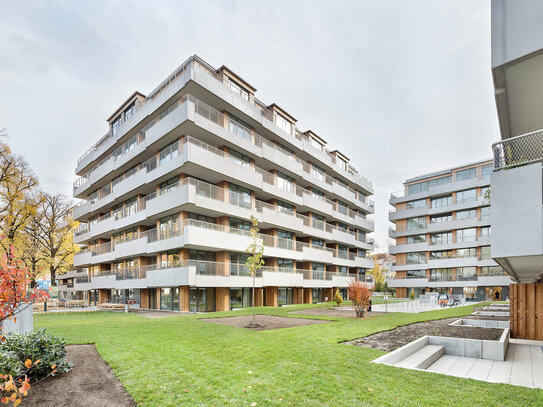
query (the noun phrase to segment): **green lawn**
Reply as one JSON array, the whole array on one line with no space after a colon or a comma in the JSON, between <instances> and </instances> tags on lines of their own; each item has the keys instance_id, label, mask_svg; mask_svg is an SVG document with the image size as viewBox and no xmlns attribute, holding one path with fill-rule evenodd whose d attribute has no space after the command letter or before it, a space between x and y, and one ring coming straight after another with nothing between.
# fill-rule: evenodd
<instances>
[{"instance_id":1,"label":"green lawn","mask_svg":"<svg viewBox=\"0 0 543 407\"><path fill-rule=\"evenodd\" d=\"M366 348L343 345L338 342L357 338L413 322L472 313L473 306L414 314L388 314L364 320L329 318L333 323L257 332L201 321L202 318L249 314L250 310L149 319L132 314L97 312L35 315L35 329L47 328L49 332L65 337L68 343L95 343L99 352L114 370L127 389L141 406L170 406L183 405L248 406L255 402L257 406L279 405L306 406L517 406L543 406L543 391L457 378L368 363L384 352ZM317 306L301 305L287 308L259 308L257 313L287 315L288 311Z\"/></svg>"}]
</instances>

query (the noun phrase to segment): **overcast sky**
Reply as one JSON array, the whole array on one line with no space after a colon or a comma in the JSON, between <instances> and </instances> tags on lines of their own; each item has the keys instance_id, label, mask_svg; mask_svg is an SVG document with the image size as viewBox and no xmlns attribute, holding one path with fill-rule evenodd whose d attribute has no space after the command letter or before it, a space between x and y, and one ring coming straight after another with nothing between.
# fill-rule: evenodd
<instances>
[{"instance_id":1,"label":"overcast sky","mask_svg":"<svg viewBox=\"0 0 543 407\"><path fill-rule=\"evenodd\" d=\"M71 197L76 159L107 131L106 119L135 89L147 94L190 55L196 54L217 68L224 63L258 89L257 96L266 103L276 102L297 118L300 129L311 129L328 141L329 149L338 149L352 159L350 163L375 184L376 238L381 252L388 247L388 194L401 189L404 179L491 156L490 143L499 139L490 68L490 1L314 1L107 1L26 2L0 0L0 128L7 127L11 149L25 155L46 191L59 191Z\"/></svg>"}]
</instances>

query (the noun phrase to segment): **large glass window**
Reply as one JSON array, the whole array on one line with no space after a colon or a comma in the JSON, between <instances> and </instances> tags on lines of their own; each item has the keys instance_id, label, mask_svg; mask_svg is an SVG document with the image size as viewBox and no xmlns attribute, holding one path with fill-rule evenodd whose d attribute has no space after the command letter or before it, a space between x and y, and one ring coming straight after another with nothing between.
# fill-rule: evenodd
<instances>
[{"instance_id":1,"label":"large glass window","mask_svg":"<svg viewBox=\"0 0 543 407\"><path fill-rule=\"evenodd\" d=\"M167 287L168 288L160 288L160 310L179 310L179 287L175 287L171 288Z\"/></svg>"},{"instance_id":2,"label":"large glass window","mask_svg":"<svg viewBox=\"0 0 543 407\"><path fill-rule=\"evenodd\" d=\"M252 203L251 190L231 183L229 184L230 196L230 203L237 206L250 209L252 208Z\"/></svg>"},{"instance_id":3,"label":"large glass window","mask_svg":"<svg viewBox=\"0 0 543 407\"><path fill-rule=\"evenodd\" d=\"M232 149L229 149L230 156L230 160L235 163L244 167L249 168L250 166L251 158L243 154L242 153Z\"/></svg>"},{"instance_id":4,"label":"large glass window","mask_svg":"<svg viewBox=\"0 0 543 407\"><path fill-rule=\"evenodd\" d=\"M452 250L444 250L440 251L434 251L430 253L430 259L444 259L453 257L453 253Z\"/></svg>"},{"instance_id":5,"label":"large glass window","mask_svg":"<svg viewBox=\"0 0 543 407\"><path fill-rule=\"evenodd\" d=\"M294 210L294 206L286 202L279 200L277 202L277 208L279 212L291 212Z\"/></svg>"},{"instance_id":6,"label":"large glass window","mask_svg":"<svg viewBox=\"0 0 543 407\"><path fill-rule=\"evenodd\" d=\"M431 240L432 244L438 245L443 244L449 244L453 242L452 239L452 232L443 232L445 233L440 233L432 234L431 236Z\"/></svg>"},{"instance_id":7,"label":"large glass window","mask_svg":"<svg viewBox=\"0 0 543 407\"><path fill-rule=\"evenodd\" d=\"M482 246L481 249L481 260L487 260L491 259L491 247L489 246Z\"/></svg>"},{"instance_id":8,"label":"large glass window","mask_svg":"<svg viewBox=\"0 0 543 407\"><path fill-rule=\"evenodd\" d=\"M412 230L424 228L426 227L426 217L417 217L413 218L408 218L407 221L407 230Z\"/></svg>"},{"instance_id":9,"label":"large glass window","mask_svg":"<svg viewBox=\"0 0 543 407\"><path fill-rule=\"evenodd\" d=\"M229 113L228 117L229 131L239 136L248 141L252 140L251 139L250 125L230 113Z\"/></svg>"},{"instance_id":10,"label":"large glass window","mask_svg":"<svg viewBox=\"0 0 543 407\"><path fill-rule=\"evenodd\" d=\"M436 223L447 222L452 221L452 213L447 213L449 214L432 215L430 219L430 223Z\"/></svg>"},{"instance_id":11,"label":"large glass window","mask_svg":"<svg viewBox=\"0 0 543 407\"><path fill-rule=\"evenodd\" d=\"M178 264L180 259L178 250L174 250L170 251L161 253L160 258L161 267L164 268L171 267L174 265Z\"/></svg>"},{"instance_id":12,"label":"large glass window","mask_svg":"<svg viewBox=\"0 0 543 407\"><path fill-rule=\"evenodd\" d=\"M226 84L230 89L233 92L237 94L247 101L249 100L249 92L244 88L240 85L229 78L226 79Z\"/></svg>"},{"instance_id":13,"label":"large glass window","mask_svg":"<svg viewBox=\"0 0 543 407\"><path fill-rule=\"evenodd\" d=\"M476 189L469 189L471 190L466 190L457 192L456 195L456 203L458 204L475 201L476 199Z\"/></svg>"},{"instance_id":14,"label":"large glass window","mask_svg":"<svg viewBox=\"0 0 543 407\"><path fill-rule=\"evenodd\" d=\"M187 214L189 219L197 220L203 222L211 223L215 223L215 218L207 216L194 213L191 212Z\"/></svg>"},{"instance_id":15,"label":"large glass window","mask_svg":"<svg viewBox=\"0 0 543 407\"><path fill-rule=\"evenodd\" d=\"M311 214L312 222L312 227L320 229L324 229L325 225L324 224L324 216L314 213Z\"/></svg>"},{"instance_id":16,"label":"large glass window","mask_svg":"<svg viewBox=\"0 0 543 407\"><path fill-rule=\"evenodd\" d=\"M249 254L245 253L230 253L230 274L240 276L250 276L250 271L246 264L249 256Z\"/></svg>"},{"instance_id":17,"label":"large glass window","mask_svg":"<svg viewBox=\"0 0 543 407\"><path fill-rule=\"evenodd\" d=\"M312 188L311 191L313 197L320 200L324 200L324 193L321 191L315 188Z\"/></svg>"},{"instance_id":18,"label":"large glass window","mask_svg":"<svg viewBox=\"0 0 543 407\"><path fill-rule=\"evenodd\" d=\"M179 229L178 215L173 215L165 217L160 219L160 239L167 239L178 235Z\"/></svg>"},{"instance_id":19,"label":"large glass window","mask_svg":"<svg viewBox=\"0 0 543 407\"><path fill-rule=\"evenodd\" d=\"M294 261L291 259L286 259L278 258L277 261L278 267L281 268L293 269L294 267Z\"/></svg>"},{"instance_id":20,"label":"large glass window","mask_svg":"<svg viewBox=\"0 0 543 407\"><path fill-rule=\"evenodd\" d=\"M492 227L488 226L486 227L482 227L481 230L481 236L490 236L491 228Z\"/></svg>"},{"instance_id":21,"label":"large glass window","mask_svg":"<svg viewBox=\"0 0 543 407\"><path fill-rule=\"evenodd\" d=\"M476 248L463 248L461 249L457 249L457 257L462 258L477 257L477 252Z\"/></svg>"},{"instance_id":22,"label":"large glass window","mask_svg":"<svg viewBox=\"0 0 543 407\"><path fill-rule=\"evenodd\" d=\"M441 269L432 269L430 272L430 281L436 282L441 281L452 281L452 269L450 268L443 268Z\"/></svg>"},{"instance_id":23,"label":"large glass window","mask_svg":"<svg viewBox=\"0 0 543 407\"><path fill-rule=\"evenodd\" d=\"M419 234L421 235L415 235L407 236L407 244L421 243L425 243L426 242L426 238L424 234Z\"/></svg>"},{"instance_id":24,"label":"large glass window","mask_svg":"<svg viewBox=\"0 0 543 407\"><path fill-rule=\"evenodd\" d=\"M407 209L417 208L426 207L426 200L424 199L419 199L421 200L416 200L407 202Z\"/></svg>"},{"instance_id":25,"label":"large glass window","mask_svg":"<svg viewBox=\"0 0 543 407\"><path fill-rule=\"evenodd\" d=\"M471 209L469 210L457 211L456 214L456 219L459 220L473 218L477 217L476 216L476 211L475 209Z\"/></svg>"},{"instance_id":26,"label":"large glass window","mask_svg":"<svg viewBox=\"0 0 543 407\"><path fill-rule=\"evenodd\" d=\"M456 242L458 243L462 243L475 242L476 240L476 228L470 228L468 229L461 229L456 231Z\"/></svg>"},{"instance_id":27,"label":"large glass window","mask_svg":"<svg viewBox=\"0 0 543 407\"><path fill-rule=\"evenodd\" d=\"M428 181L426 181L414 184L408 186L408 193L413 194L427 191L431 187L439 185L447 184L452 182L452 176L448 175L450 176L443 177Z\"/></svg>"},{"instance_id":28,"label":"large glass window","mask_svg":"<svg viewBox=\"0 0 543 407\"><path fill-rule=\"evenodd\" d=\"M456 271L456 280L459 281L472 281L477 279L476 267L458 267Z\"/></svg>"},{"instance_id":29,"label":"large glass window","mask_svg":"<svg viewBox=\"0 0 543 407\"><path fill-rule=\"evenodd\" d=\"M294 182L293 178L281 172L277 172L277 187L287 191L292 192L294 191Z\"/></svg>"},{"instance_id":30,"label":"large glass window","mask_svg":"<svg viewBox=\"0 0 543 407\"><path fill-rule=\"evenodd\" d=\"M406 276L409 278L426 278L426 270L409 270L406 272Z\"/></svg>"},{"instance_id":31,"label":"large glass window","mask_svg":"<svg viewBox=\"0 0 543 407\"><path fill-rule=\"evenodd\" d=\"M490 206L486 206L481 208L481 220L485 220L490 219L491 213L491 208Z\"/></svg>"},{"instance_id":32,"label":"large glass window","mask_svg":"<svg viewBox=\"0 0 543 407\"><path fill-rule=\"evenodd\" d=\"M463 170L456 172L456 181L459 181L467 179L476 178L477 176L476 172L476 168L472 168Z\"/></svg>"},{"instance_id":33,"label":"large glass window","mask_svg":"<svg viewBox=\"0 0 543 407\"><path fill-rule=\"evenodd\" d=\"M159 165L163 165L164 164L175 157L179 156L179 143L180 142L176 141L174 142L168 146L162 149L159 154Z\"/></svg>"},{"instance_id":34,"label":"large glass window","mask_svg":"<svg viewBox=\"0 0 543 407\"><path fill-rule=\"evenodd\" d=\"M238 230L246 230L246 231L250 230L251 224L249 221L236 219L234 218L229 218L229 224L231 229Z\"/></svg>"},{"instance_id":35,"label":"large glass window","mask_svg":"<svg viewBox=\"0 0 543 407\"><path fill-rule=\"evenodd\" d=\"M280 115L276 114L274 115L275 123L276 125L284 131L289 134L293 134L292 133L291 123Z\"/></svg>"},{"instance_id":36,"label":"large glass window","mask_svg":"<svg viewBox=\"0 0 543 407\"><path fill-rule=\"evenodd\" d=\"M493 166L492 165L489 165L482 167L482 179L490 179L490 176L493 170Z\"/></svg>"},{"instance_id":37,"label":"large glass window","mask_svg":"<svg viewBox=\"0 0 543 407\"><path fill-rule=\"evenodd\" d=\"M311 174L315 177L323 181L324 179L324 169L314 164L311 164Z\"/></svg>"},{"instance_id":38,"label":"large glass window","mask_svg":"<svg viewBox=\"0 0 543 407\"><path fill-rule=\"evenodd\" d=\"M426 262L426 253L424 252L415 252L411 253L407 253L406 256L406 264L425 264Z\"/></svg>"},{"instance_id":39,"label":"large glass window","mask_svg":"<svg viewBox=\"0 0 543 407\"><path fill-rule=\"evenodd\" d=\"M433 208L444 207L452 205L452 195L446 195L448 196L444 196L431 199L431 207Z\"/></svg>"}]
</instances>

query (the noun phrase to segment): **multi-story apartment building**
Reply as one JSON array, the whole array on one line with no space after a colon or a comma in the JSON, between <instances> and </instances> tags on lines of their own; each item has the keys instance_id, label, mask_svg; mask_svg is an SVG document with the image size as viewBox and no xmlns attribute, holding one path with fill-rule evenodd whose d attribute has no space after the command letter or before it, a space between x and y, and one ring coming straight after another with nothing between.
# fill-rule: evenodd
<instances>
[{"instance_id":1,"label":"multi-story apartment building","mask_svg":"<svg viewBox=\"0 0 543 407\"><path fill-rule=\"evenodd\" d=\"M543 340L543 285L541 281L543 273L543 115L543 78L541 74L543 70L543 2L536 0L513 1L509 0L492 0L492 70L495 92L495 97L502 140L493 144L494 162L494 171L491 177L492 227L492 256L518 283L511 286L511 337Z\"/></svg>"},{"instance_id":2,"label":"multi-story apartment building","mask_svg":"<svg viewBox=\"0 0 543 407\"><path fill-rule=\"evenodd\" d=\"M250 305L252 280L245 265L251 215L258 219L263 243L265 264L256 279L255 304L274 306L295 303L309 303L332 298L335 288L345 289L353 278L363 279L374 263L366 254L375 247L368 235L374 230L373 221L366 216L374 212L372 184L352 167L344 154L326 149L326 142L311 130L301 132L294 117L276 104L265 105L255 97L256 89L225 66L215 69L196 56L190 58L148 95L135 92L108 118L109 132L77 160L76 173L80 177L74 184L74 196L83 199L73 212L80 224L74 239L83 248L74 257L75 267L88 269L87 275L74 278L71 289L74 294L85 292L92 302L134 302L143 308L202 311L225 310Z\"/></svg>"},{"instance_id":3,"label":"multi-story apartment building","mask_svg":"<svg viewBox=\"0 0 543 407\"><path fill-rule=\"evenodd\" d=\"M389 247L389 252L396 256L395 276L389 280L389 286L396 288L396 297L406 297L413 289L417 296L432 291L445 293L465 295L467 300L500 300L508 298L508 289L511 279L495 261L491 259L490 237L491 233L488 191L492 169L492 159L432 173L406 180L403 191L391 195L390 204L395 208L389 212L389 218L397 227L389 231L389 236L395 239L395 245Z\"/></svg>"}]
</instances>

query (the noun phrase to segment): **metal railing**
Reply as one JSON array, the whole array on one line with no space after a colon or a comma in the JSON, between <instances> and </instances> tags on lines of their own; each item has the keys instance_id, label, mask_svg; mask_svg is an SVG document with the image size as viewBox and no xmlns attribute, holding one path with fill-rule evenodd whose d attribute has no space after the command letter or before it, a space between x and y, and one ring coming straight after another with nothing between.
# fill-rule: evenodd
<instances>
[{"instance_id":1,"label":"metal railing","mask_svg":"<svg viewBox=\"0 0 543 407\"><path fill-rule=\"evenodd\" d=\"M494 170L496 171L543 161L543 130L538 130L533 132L503 140L496 142L492 146L494 161Z\"/></svg>"}]
</instances>

